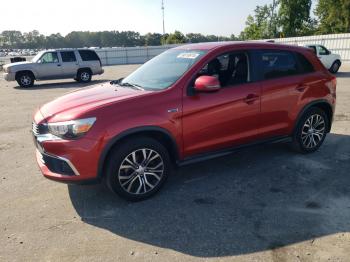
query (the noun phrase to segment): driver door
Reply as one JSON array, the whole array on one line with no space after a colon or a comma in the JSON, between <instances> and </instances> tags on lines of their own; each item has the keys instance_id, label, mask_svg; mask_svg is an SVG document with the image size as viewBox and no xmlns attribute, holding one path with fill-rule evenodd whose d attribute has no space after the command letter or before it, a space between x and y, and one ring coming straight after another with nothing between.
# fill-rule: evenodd
<instances>
[{"instance_id":1,"label":"driver door","mask_svg":"<svg viewBox=\"0 0 350 262\"><path fill-rule=\"evenodd\" d=\"M317 46L317 49L318 57L327 69L331 68L333 62L334 62L331 55L330 54L329 50L322 46Z\"/></svg>"},{"instance_id":2,"label":"driver door","mask_svg":"<svg viewBox=\"0 0 350 262\"><path fill-rule=\"evenodd\" d=\"M62 75L62 69L61 64L59 60L57 52L47 52L42 55L42 56L38 61L36 68L38 79L51 79L60 78Z\"/></svg>"},{"instance_id":3,"label":"driver door","mask_svg":"<svg viewBox=\"0 0 350 262\"><path fill-rule=\"evenodd\" d=\"M197 92L192 95L188 95L185 90L183 101L183 129L184 153L185 157L205 152L218 150L251 142L257 138L259 122L261 88L259 83L252 83L250 75L250 59L248 53L242 52L235 52L217 57L215 64L219 61L220 68L218 72L205 72L209 68L213 68L210 61L201 71L200 75L205 75L218 76L220 79L221 87L219 91L211 93L201 93Z\"/></svg>"}]
</instances>

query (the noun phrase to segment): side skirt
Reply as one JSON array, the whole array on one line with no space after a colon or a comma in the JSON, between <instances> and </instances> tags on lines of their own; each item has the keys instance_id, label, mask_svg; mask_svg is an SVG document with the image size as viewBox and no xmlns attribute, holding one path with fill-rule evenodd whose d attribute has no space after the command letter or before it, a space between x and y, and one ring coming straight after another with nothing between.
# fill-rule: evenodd
<instances>
[{"instance_id":1,"label":"side skirt","mask_svg":"<svg viewBox=\"0 0 350 262\"><path fill-rule=\"evenodd\" d=\"M243 149L259 145L273 143L281 143L292 142L292 138L289 136L278 136L280 137L276 137L258 141L256 142L251 143L237 146L221 150L206 153L193 156L183 159L185 160L177 161L177 166L180 166L179 167L199 162L204 161L215 158L220 157L234 153Z\"/></svg>"}]
</instances>

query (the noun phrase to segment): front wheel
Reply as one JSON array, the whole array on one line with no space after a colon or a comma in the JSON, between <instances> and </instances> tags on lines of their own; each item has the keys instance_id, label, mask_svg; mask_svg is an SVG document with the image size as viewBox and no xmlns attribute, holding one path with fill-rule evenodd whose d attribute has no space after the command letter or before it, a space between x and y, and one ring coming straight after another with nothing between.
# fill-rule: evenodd
<instances>
[{"instance_id":1,"label":"front wheel","mask_svg":"<svg viewBox=\"0 0 350 262\"><path fill-rule=\"evenodd\" d=\"M16 79L17 83L21 86L19 87L25 88L32 87L34 84L34 76L30 73L22 73L18 75Z\"/></svg>"},{"instance_id":2,"label":"front wheel","mask_svg":"<svg viewBox=\"0 0 350 262\"><path fill-rule=\"evenodd\" d=\"M134 201L138 201L146 199L154 195L163 185L167 178L170 171L170 160L168 152L162 144L151 138L141 137L139 138L135 138L115 148L111 153L107 162L106 184L111 190L127 200Z\"/></svg>"},{"instance_id":3,"label":"front wheel","mask_svg":"<svg viewBox=\"0 0 350 262\"><path fill-rule=\"evenodd\" d=\"M302 153L310 153L316 151L323 143L327 133L327 129L329 125L329 121L327 116L324 111L319 108L312 108L307 110L301 118L295 131L293 137L293 145L292 143L293 148Z\"/></svg>"},{"instance_id":4,"label":"front wheel","mask_svg":"<svg viewBox=\"0 0 350 262\"><path fill-rule=\"evenodd\" d=\"M330 72L334 74L335 74L339 71L340 65L341 65L339 61L335 61L332 65L330 69Z\"/></svg>"}]
</instances>

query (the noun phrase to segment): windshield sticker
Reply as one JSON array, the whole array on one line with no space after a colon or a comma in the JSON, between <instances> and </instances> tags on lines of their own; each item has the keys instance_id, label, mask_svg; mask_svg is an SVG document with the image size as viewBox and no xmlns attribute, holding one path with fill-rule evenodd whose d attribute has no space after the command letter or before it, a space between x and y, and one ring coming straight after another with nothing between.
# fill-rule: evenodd
<instances>
[{"instance_id":1,"label":"windshield sticker","mask_svg":"<svg viewBox=\"0 0 350 262\"><path fill-rule=\"evenodd\" d=\"M190 59L195 59L200 55L197 53L182 53L178 55L177 58Z\"/></svg>"}]
</instances>

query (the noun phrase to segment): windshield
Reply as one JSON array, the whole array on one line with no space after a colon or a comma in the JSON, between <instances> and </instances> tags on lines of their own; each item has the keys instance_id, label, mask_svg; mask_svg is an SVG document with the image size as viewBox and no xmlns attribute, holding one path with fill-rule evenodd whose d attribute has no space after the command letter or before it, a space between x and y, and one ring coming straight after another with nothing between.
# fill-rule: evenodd
<instances>
[{"instance_id":1,"label":"windshield","mask_svg":"<svg viewBox=\"0 0 350 262\"><path fill-rule=\"evenodd\" d=\"M121 85L130 85L137 86L146 90L161 90L165 89L169 87L177 81L188 69L206 53L205 51L191 50L181 50L173 49L165 52L154 58L143 65L134 72L120 82Z\"/></svg>"},{"instance_id":2,"label":"windshield","mask_svg":"<svg viewBox=\"0 0 350 262\"><path fill-rule=\"evenodd\" d=\"M32 58L32 62L36 63L41 57L44 52L45 51L42 51L40 52L35 56Z\"/></svg>"}]
</instances>

